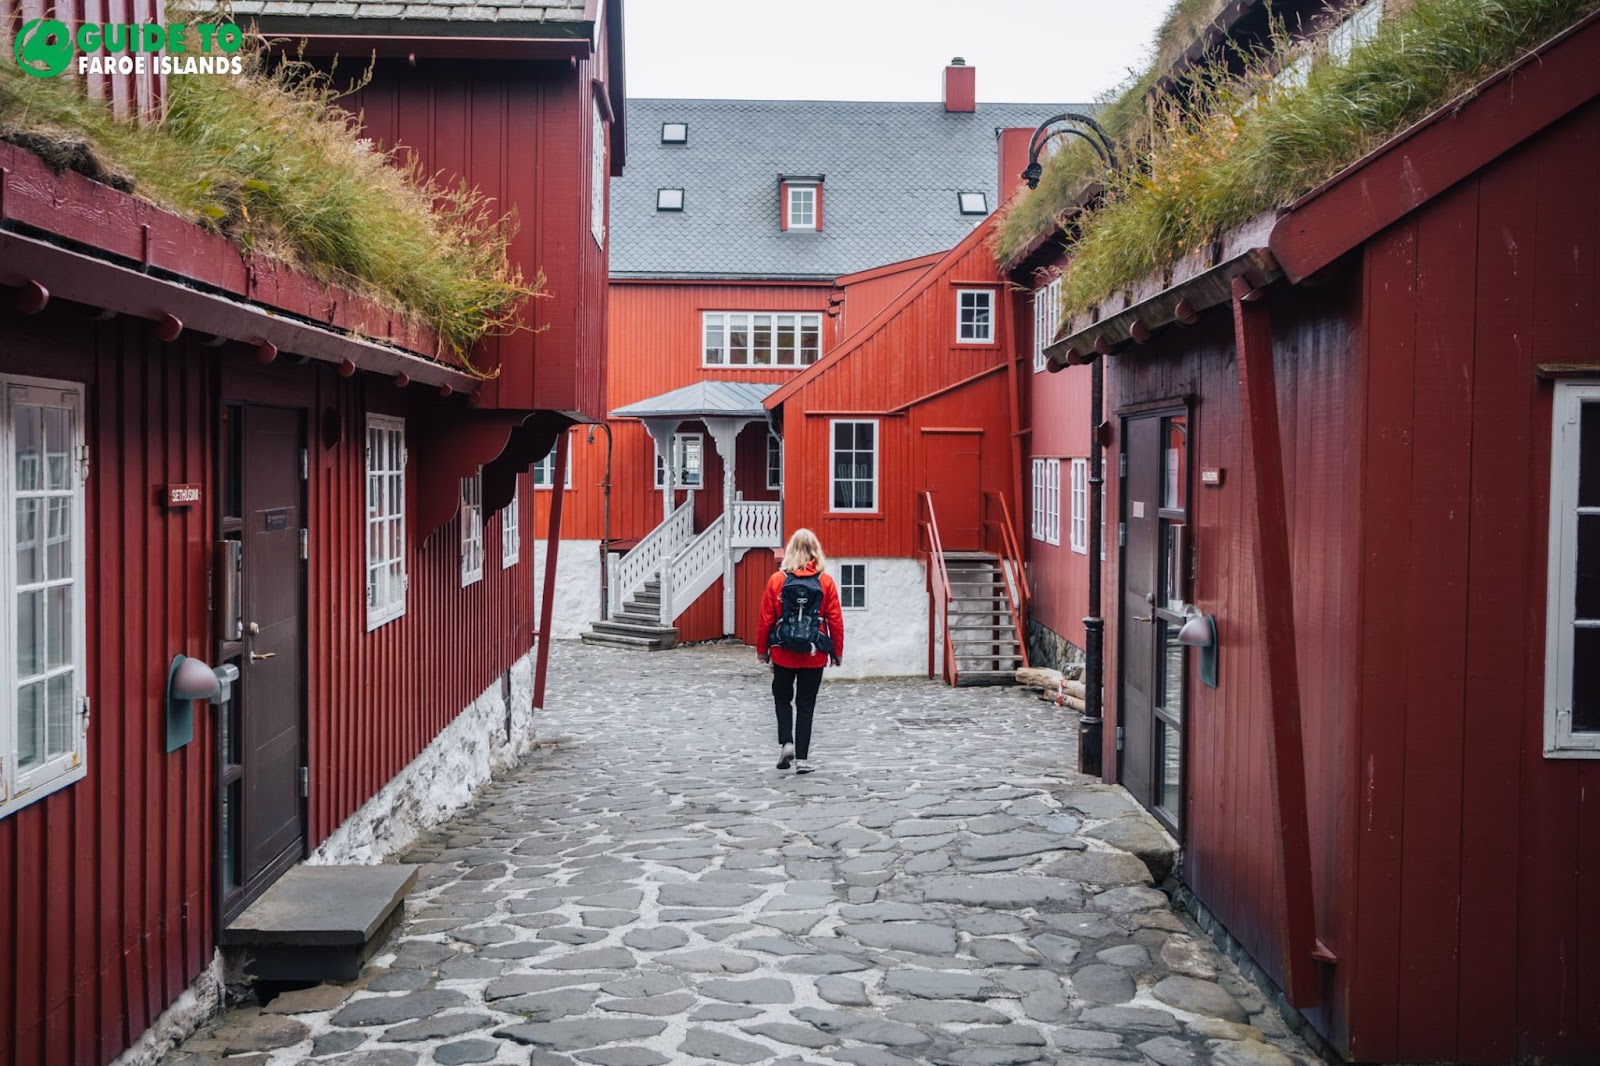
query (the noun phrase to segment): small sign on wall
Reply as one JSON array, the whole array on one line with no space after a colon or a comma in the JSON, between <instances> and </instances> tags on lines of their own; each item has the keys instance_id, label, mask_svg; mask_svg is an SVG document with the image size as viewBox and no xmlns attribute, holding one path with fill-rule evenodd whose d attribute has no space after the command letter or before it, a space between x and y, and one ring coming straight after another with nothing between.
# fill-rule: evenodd
<instances>
[{"instance_id":1,"label":"small sign on wall","mask_svg":"<svg viewBox=\"0 0 1600 1066\"><path fill-rule=\"evenodd\" d=\"M1219 487L1224 484L1225 472L1223 468L1202 468L1200 475L1201 485L1208 487Z\"/></svg>"},{"instance_id":2,"label":"small sign on wall","mask_svg":"<svg viewBox=\"0 0 1600 1066\"><path fill-rule=\"evenodd\" d=\"M198 484L167 484L158 491L158 498L163 505L169 508L181 508L195 505L201 502L202 494L202 487Z\"/></svg>"}]
</instances>

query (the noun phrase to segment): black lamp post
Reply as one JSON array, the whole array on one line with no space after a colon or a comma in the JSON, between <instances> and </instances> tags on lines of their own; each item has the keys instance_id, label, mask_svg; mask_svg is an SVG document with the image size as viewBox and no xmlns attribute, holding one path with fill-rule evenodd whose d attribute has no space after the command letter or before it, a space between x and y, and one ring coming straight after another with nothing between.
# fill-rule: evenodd
<instances>
[{"instance_id":1,"label":"black lamp post","mask_svg":"<svg viewBox=\"0 0 1600 1066\"><path fill-rule=\"evenodd\" d=\"M1093 351L1086 356L1091 365L1091 440L1088 476L1088 555L1089 559L1088 614L1083 620L1085 631L1084 711L1079 722L1079 771L1097 777L1102 773L1103 698L1102 693L1104 619L1101 614L1103 538L1102 528L1104 355ZM1043 172L1039 157L1047 144L1056 137L1077 136L1089 144L1109 172L1115 173L1120 167L1114 144L1099 124L1087 115L1067 111L1044 121L1030 139L1028 164L1021 176L1031 190L1036 188Z\"/></svg>"}]
</instances>

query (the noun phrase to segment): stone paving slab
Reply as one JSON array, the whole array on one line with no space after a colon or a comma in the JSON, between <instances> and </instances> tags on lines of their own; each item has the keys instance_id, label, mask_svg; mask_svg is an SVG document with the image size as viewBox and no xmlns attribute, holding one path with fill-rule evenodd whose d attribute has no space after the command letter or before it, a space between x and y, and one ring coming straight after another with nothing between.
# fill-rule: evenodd
<instances>
[{"instance_id":1,"label":"stone paving slab","mask_svg":"<svg viewBox=\"0 0 1600 1066\"><path fill-rule=\"evenodd\" d=\"M419 866L406 920L357 980L226 1013L163 1061L168 1066L248 1061L264 1066L310 1063L654 1066L698 1063L1001 1066L1036 1063L1310 1066L1316 1062L1267 1003L1150 882L1150 866L1162 870L1162 835L1123 792L1075 774L1075 724L1057 709L1009 688L951 689L930 681L824 682L808 777L776 770L767 672L747 648L694 647L648 657L564 642L554 648L542 750L485 788L474 807L395 858Z\"/></svg>"}]
</instances>

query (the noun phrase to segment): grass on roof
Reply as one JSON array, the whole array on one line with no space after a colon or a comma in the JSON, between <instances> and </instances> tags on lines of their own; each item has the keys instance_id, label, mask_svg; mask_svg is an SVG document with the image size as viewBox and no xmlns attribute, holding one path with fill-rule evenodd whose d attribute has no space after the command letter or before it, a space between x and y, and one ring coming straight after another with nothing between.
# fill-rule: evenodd
<instances>
[{"instance_id":1,"label":"grass on roof","mask_svg":"<svg viewBox=\"0 0 1600 1066\"><path fill-rule=\"evenodd\" d=\"M413 166L357 138L329 78L294 60L268 67L257 45L242 76L179 75L168 78L169 110L162 122L142 125L117 120L108 105L86 98L72 78L39 79L25 76L11 64L0 64L0 138L37 152L58 169L82 172L227 235L248 249L281 259L321 279L352 289L429 324L469 369L468 352L480 337L519 329L518 308L543 287L543 275L528 282L506 257L516 222L471 188L437 184Z\"/></svg>"},{"instance_id":2,"label":"grass on roof","mask_svg":"<svg viewBox=\"0 0 1600 1066\"><path fill-rule=\"evenodd\" d=\"M1158 96L1144 129L1137 129L1121 174L1110 181L1105 200L1073 219L1075 238L1063 281L1063 313L1077 314L1265 210L1284 206L1527 51L1600 7L1600 0L1416 0L1410 8L1384 22L1376 36L1353 51L1345 64L1319 59L1302 88L1287 91L1271 84L1272 56L1259 56L1241 77L1225 77L1212 71L1185 108ZM1044 180L1037 191L1016 201L1001 231L1000 256L1024 246L1040 231L1025 231L1030 220L1058 215L1069 203L1031 204L1027 201L1048 196ZM1072 184L1071 159L1061 155L1045 171L1054 195Z\"/></svg>"}]
</instances>

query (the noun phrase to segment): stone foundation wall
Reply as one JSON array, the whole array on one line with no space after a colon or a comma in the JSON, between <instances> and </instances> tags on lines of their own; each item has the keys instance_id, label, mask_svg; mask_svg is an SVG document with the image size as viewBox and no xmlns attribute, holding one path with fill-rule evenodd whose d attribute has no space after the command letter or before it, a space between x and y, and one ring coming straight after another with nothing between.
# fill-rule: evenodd
<instances>
[{"instance_id":1,"label":"stone foundation wall","mask_svg":"<svg viewBox=\"0 0 1600 1066\"><path fill-rule=\"evenodd\" d=\"M560 544L551 628L553 639L578 639L590 625L601 617L601 569L598 540L563 540ZM542 603L544 574L548 548L547 540L536 540L533 548L534 572L534 615L536 626Z\"/></svg>"},{"instance_id":2,"label":"stone foundation wall","mask_svg":"<svg viewBox=\"0 0 1600 1066\"><path fill-rule=\"evenodd\" d=\"M1028 649L1030 665L1056 669L1065 672L1068 666L1082 665L1085 652L1030 616L1028 623Z\"/></svg>"}]
</instances>

